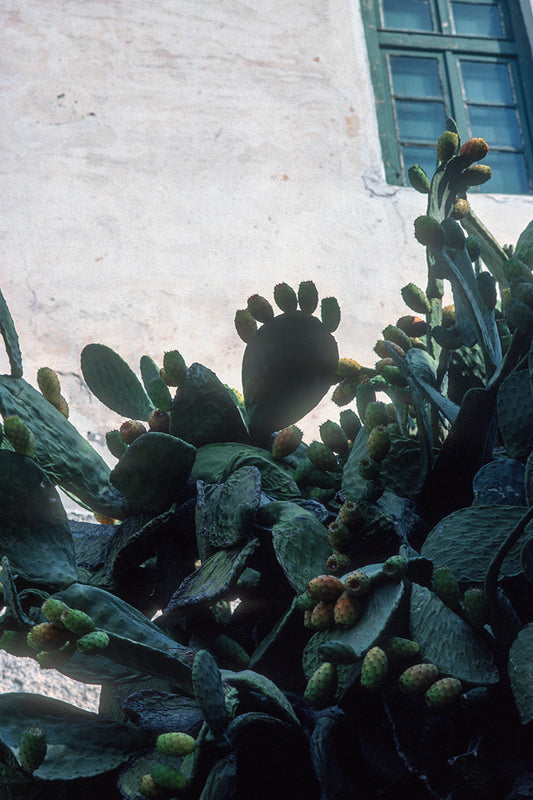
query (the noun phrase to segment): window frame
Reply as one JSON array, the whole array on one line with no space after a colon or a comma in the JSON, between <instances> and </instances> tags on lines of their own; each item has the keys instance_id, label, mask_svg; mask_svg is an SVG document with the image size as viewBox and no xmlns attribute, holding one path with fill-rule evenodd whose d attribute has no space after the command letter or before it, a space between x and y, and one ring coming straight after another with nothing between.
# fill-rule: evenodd
<instances>
[{"instance_id":1,"label":"window frame","mask_svg":"<svg viewBox=\"0 0 533 800\"><path fill-rule=\"evenodd\" d=\"M533 85L529 94L524 83L533 73L531 47L526 31L518 1L509 3L505 0L502 8L505 36L500 38L452 35L451 0L430 0L432 20L445 32L386 30L382 27L381 12L381 0L360 0L377 115L380 141L387 182L393 185L408 185L406 173L409 164L402 166L387 55L417 55L436 58L445 65L443 92L446 114L454 118L462 135L469 131L468 114L461 81L459 59L509 63L514 87L528 180L528 194L533 194L533 109L528 99L533 96ZM483 4L488 0L467 0L471 4ZM490 192L490 183L480 189ZM498 149L496 141L493 146Z\"/></svg>"}]
</instances>

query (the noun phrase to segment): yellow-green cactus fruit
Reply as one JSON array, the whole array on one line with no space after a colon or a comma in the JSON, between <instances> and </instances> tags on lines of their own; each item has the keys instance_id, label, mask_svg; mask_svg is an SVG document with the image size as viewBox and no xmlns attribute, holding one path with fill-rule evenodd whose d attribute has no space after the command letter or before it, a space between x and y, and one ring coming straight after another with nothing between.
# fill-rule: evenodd
<instances>
[{"instance_id":1,"label":"yellow-green cactus fruit","mask_svg":"<svg viewBox=\"0 0 533 800\"><path fill-rule=\"evenodd\" d=\"M363 368L362 368L361 364L354 359L348 358L339 358L336 375L341 380L348 377L355 377L359 376Z\"/></svg>"},{"instance_id":2,"label":"yellow-green cactus fruit","mask_svg":"<svg viewBox=\"0 0 533 800\"><path fill-rule=\"evenodd\" d=\"M61 394L58 402L55 406L58 411L68 420L69 414L69 407L68 403L64 397Z\"/></svg>"},{"instance_id":3,"label":"yellow-green cactus fruit","mask_svg":"<svg viewBox=\"0 0 533 800\"><path fill-rule=\"evenodd\" d=\"M314 312L318 304L318 292L313 281L302 281L299 286L297 295L300 308L304 313L311 314Z\"/></svg>"},{"instance_id":4,"label":"yellow-green cactus fruit","mask_svg":"<svg viewBox=\"0 0 533 800\"><path fill-rule=\"evenodd\" d=\"M456 154L459 144L459 138L457 133L450 131L445 131L439 138L437 144L437 158L441 163L445 163L451 159Z\"/></svg>"},{"instance_id":5,"label":"yellow-green cactus fruit","mask_svg":"<svg viewBox=\"0 0 533 800\"><path fill-rule=\"evenodd\" d=\"M429 663L420 663L408 667L400 676L398 680L399 688L404 694L411 695L424 693L437 680L439 671L436 665Z\"/></svg>"},{"instance_id":6,"label":"yellow-green cactus fruit","mask_svg":"<svg viewBox=\"0 0 533 800\"><path fill-rule=\"evenodd\" d=\"M401 291L402 298L409 308L416 313L427 315L431 312L431 304L425 292L421 289L411 282L402 288Z\"/></svg>"},{"instance_id":7,"label":"yellow-green cactus fruit","mask_svg":"<svg viewBox=\"0 0 533 800\"><path fill-rule=\"evenodd\" d=\"M468 201L464 198L460 198L455 201L451 214L452 217L457 220L460 220L466 217L470 212L470 206Z\"/></svg>"},{"instance_id":8,"label":"yellow-green cactus fruit","mask_svg":"<svg viewBox=\"0 0 533 800\"><path fill-rule=\"evenodd\" d=\"M4 434L16 453L31 458L35 456L36 449L34 435L30 429L18 415L13 415L4 419Z\"/></svg>"},{"instance_id":9,"label":"yellow-green cactus fruit","mask_svg":"<svg viewBox=\"0 0 533 800\"><path fill-rule=\"evenodd\" d=\"M339 406L347 405L355 399L360 381L359 377L343 378L340 383L336 387L331 398L334 403Z\"/></svg>"},{"instance_id":10,"label":"yellow-green cactus fruit","mask_svg":"<svg viewBox=\"0 0 533 800\"><path fill-rule=\"evenodd\" d=\"M369 649L364 658L362 663L360 680L363 687L371 690L379 688L384 682L388 673L388 659L386 653L382 648L376 646Z\"/></svg>"},{"instance_id":11,"label":"yellow-green cactus fruit","mask_svg":"<svg viewBox=\"0 0 533 800\"><path fill-rule=\"evenodd\" d=\"M321 442L315 440L309 444L306 452L309 459L316 467L324 471L334 472L338 471L338 463L336 457L328 446Z\"/></svg>"},{"instance_id":12,"label":"yellow-green cactus fruit","mask_svg":"<svg viewBox=\"0 0 533 800\"><path fill-rule=\"evenodd\" d=\"M373 428L368 435L367 446L367 455L376 462L380 463L386 455L390 448L391 442L389 433L385 425L378 425Z\"/></svg>"},{"instance_id":13,"label":"yellow-green cactus fruit","mask_svg":"<svg viewBox=\"0 0 533 800\"><path fill-rule=\"evenodd\" d=\"M29 726L24 732L19 743L19 758L22 769L28 773L33 773L43 762L46 756L47 750L46 732L38 726Z\"/></svg>"},{"instance_id":14,"label":"yellow-green cactus fruit","mask_svg":"<svg viewBox=\"0 0 533 800\"><path fill-rule=\"evenodd\" d=\"M274 300L282 312L287 313L297 311L298 300L297 295L293 288L283 281L282 283L277 284L274 288Z\"/></svg>"},{"instance_id":15,"label":"yellow-green cactus fruit","mask_svg":"<svg viewBox=\"0 0 533 800\"><path fill-rule=\"evenodd\" d=\"M57 406L59 402L61 394L60 391L60 382L56 372L52 369L48 367L41 367L37 373L37 383L42 394L52 405Z\"/></svg>"},{"instance_id":16,"label":"yellow-green cactus fruit","mask_svg":"<svg viewBox=\"0 0 533 800\"><path fill-rule=\"evenodd\" d=\"M491 168L487 165L474 164L473 166L467 168L461 175L466 187L478 186L483 184L489 180L492 176Z\"/></svg>"},{"instance_id":17,"label":"yellow-green cactus fruit","mask_svg":"<svg viewBox=\"0 0 533 800\"><path fill-rule=\"evenodd\" d=\"M262 296L255 294L248 298L247 305L248 310L254 319L261 323L268 323L274 316L274 311L272 306L268 300Z\"/></svg>"},{"instance_id":18,"label":"yellow-green cactus fruit","mask_svg":"<svg viewBox=\"0 0 533 800\"><path fill-rule=\"evenodd\" d=\"M234 322L236 331L243 342L247 343L257 330L257 322L248 309L240 309L236 311Z\"/></svg>"},{"instance_id":19,"label":"yellow-green cactus fruit","mask_svg":"<svg viewBox=\"0 0 533 800\"><path fill-rule=\"evenodd\" d=\"M42 611L49 621L61 627L61 615L65 612L70 610L68 605L62 601L54 597L49 597L41 606Z\"/></svg>"},{"instance_id":20,"label":"yellow-green cactus fruit","mask_svg":"<svg viewBox=\"0 0 533 800\"><path fill-rule=\"evenodd\" d=\"M186 733L177 731L162 734L158 736L156 743L157 750L163 754L174 756L183 756L187 755L193 751L196 745L195 738Z\"/></svg>"},{"instance_id":21,"label":"yellow-green cactus fruit","mask_svg":"<svg viewBox=\"0 0 533 800\"><path fill-rule=\"evenodd\" d=\"M382 333L384 340L394 343L401 347L404 352L408 351L412 346L411 338L398 327L390 324L383 329Z\"/></svg>"},{"instance_id":22,"label":"yellow-green cactus fruit","mask_svg":"<svg viewBox=\"0 0 533 800\"><path fill-rule=\"evenodd\" d=\"M155 783L164 788L175 792L183 791L187 785L187 781L184 775L179 770L162 763L157 763L153 765L150 773Z\"/></svg>"},{"instance_id":23,"label":"yellow-green cactus fruit","mask_svg":"<svg viewBox=\"0 0 533 800\"><path fill-rule=\"evenodd\" d=\"M460 606L461 594L459 585L455 576L450 568L446 566L442 566L433 570L432 581L433 590L445 604L455 612L460 611Z\"/></svg>"},{"instance_id":24,"label":"yellow-green cactus fruit","mask_svg":"<svg viewBox=\"0 0 533 800\"><path fill-rule=\"evenodd\" d=\"M420 165L414 165L408 168L408 177L412 187L417 191L423 194L428 194L430 190L430 181L426 173Z\"/></svg>"},{"instance_id":25,"label":"yellow-green cactus fruit","mask_svg":"<svg viewBox=\"0 0 533 800\"><path fill-rule=\"evenodd\" d=\"M459 698L463 689L461 681L453 677L444 677L432 684L425 693L424 698L427 706L432 710L440 710L448 707L454 704Z\"/></svg>"},{"instance_id":26,"label":"yellow-green cactus fruit","mask_svg":"<svg viewBox=\"0 0 533 800\"><path fill-rule=\"evenodd\" d=\"M341 552L335 551L328 558L326 564L326 568L328 572L336 576L342 575L344 573L351 567L351 559L349 555Z\"/></svg>"},{"instance_id":27,"label":"yellow-green cactus fruit","mask_svg":"<svg viewBox=\"0 0 533 800\"><path fill-rule=\"evenodd\" d=\"M88 633L92 632L95 628L95 624L93 620L89 615L82 611L77 609L70 609L61 614L60 619L65 628L77 636L83 636Z\"/></svg>"},{"instance_id":28,"label":"yellow-green cactus fruit","mask_svg":"<svg viewBox=\"0 0 533 800\"><path fill-rule=\"evenodd\" d=\"M330 662L324 662L315 671L308 681L304 694L304 698L309 704L318 709L324 709L333 702L337 686L337 666Z\"/></svg>"}]
</instances>

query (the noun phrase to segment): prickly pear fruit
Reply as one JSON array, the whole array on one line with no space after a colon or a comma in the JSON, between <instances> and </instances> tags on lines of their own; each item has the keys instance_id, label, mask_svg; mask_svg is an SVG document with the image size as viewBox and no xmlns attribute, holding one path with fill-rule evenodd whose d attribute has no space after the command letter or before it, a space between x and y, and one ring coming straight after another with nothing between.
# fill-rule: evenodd
<instances>
[{"instance_id":1,"label":"prickly pear fruit","mask_svg":"<svg viewBox=\"0 0 533 800\"><path fill-rule=\"evenodd\" d=\"M67 401L61 394L58 402L55 406L58 411L68 420L69 414L69 407Z\"/></svg>"},{"instance_id":2,"label":"prickly pear fruit","mask_svg":"<svg viewBox=\"0 0 533 800\"><path fill-rule=\"evenodd\" d=\"M369 592L371 584L371 580L365 572L361 570L355 570L344 577L344 581L345 591L352 596L357 598L363 596Z\"/></svg>"},{"instance_id":3,"label":"prickly pear fruit","mask_svg":"<svg viewBox=\"0 0 533 800\"><path fill-rule=\"evenodd\" d=\"M352 533L347 526L335 520L334 522L330 523L327 530L328 532L328 540L333 549L341 553L348 553L352 545Z\"/></svg>"},{"instance_id":4,"label":"prickly pear fruit","mask_svg":"<svg viewBox=\"0 0 533 800\"><path fill-rule=\"evenodd\" d=\"M416 657L420 652L420 645L416 641L401 637L392 637L385 643L384 648L390 660L402 660Z\"/></svg>"},{"instance_id":5,"label":"prickly pear fruit","mask_svg":"<svg viewBox=\"0 0 533 800\"><path fill-rule=\"evenodd\" d=\"M31 458L35 457L35 441L33 433L18 415L12 415L4 419L4 433L6 437L16 453Z\"/></svg>"},{"instance_id":6,"label":"prickly pear fruit","mask_svg":"<svg viewBox=\"0 0 533 800\"><path fill-rule=\"evenodd\" d=\"M296 603L298 608L303 611L312 610L316 604L317 601L313 598L305 591L296 598Z\"/></svg>"},{"instance_id":7,"label":"prickly pear fruit","mask_svg":"<svg viewBox=\"0 0 533 800\"><path fill-rule=\"evenodd\" d=\"M373 349L376 354L382 359L389 358L390 354L389 348L392 348L396 354L402 358L406 357L405 356L405 352L402 347L394 342L382 339L377 341Z\"/></svg>"},{"instance_id":8,"label":"prickly pear fruit","mask_svg":"<svg viewBox=\"0 0 533 800\"><path fill-rule=\"evenodd\" d=\"M334 297L324 297L321 302L321 320L325 328L331 333L335 331L340 323L341 314L339 305L337 299Z\"/></svg>"},{"instance_id":9,"label":"prickly pear fruit","mask_svg":"<svg viewBox=\"0 0 533 800\"><path fill-rule=\"evenodd\" d=\"M391 441L389 433L385 425L377 425L370 431L367 442L367 455L376 462L381 462L390 448Z\"/></svg>"},{"instance_id":10,"label":"prickly pear fruit","mask_svg":"<svg viewBox=\"0 0 533 800\"><path fill-rule=\"evenodd\" d=\"M37 373L37 383L42 394L52 405L57 406L60 400L61 395L60 390L60 382L56 372L52 369L48 367L41 367Z\"/></svg>"},{"instance_id":11,"label":"prickly pear fruit","mask_svg":"<svg viewBox=\"0 0 533 800\"><path fill-rule=\"evenodd\" d=\"M425 335L427 328L427 322L421 318L411 315L405 315L397 319L396 326L402 330L411 338Z\"/></svg>"},{"instance_id":12,"label":"prickly pear fruit","mask_svg":"<svg viewBox=\"0 0 533 800\"><path fill-rule=\"evenodd\" d=\"M120 435L123 441L124 442L129 445L137 438L148 431L142 422L133 420L129 420L122 423L120 427Z\"/></svg>"},{"instance_id":13,"label":"prickly pear fruit","mask_svg":"<svg viewBox=\"0 0 533 800\"><path fill-rule=\"evenodd\" d=\"M120 459L127 449L127 445L122 438L120 431L116 429L106 432L105 437L107 446L112 455Z\"/></svg>"},{"instance_id":14,"label":"prickly pear fruit","mask_svg":"<svg viewBox=\"0 0 533 800\"><path fill-rule=\"evenodd\" d=\"M335 600L321 600L315 604L308 619L309 627L314 630L323 631L328 629L334 625L334 612Z\"/></svg>"},{"instance_id":15,"label":"prickly pear fruit","mask_svg":"<svg viewBox=\"0 0 533 800\"><path fill-rule=\"evenodd\" d=\"M139 792L144 796L153 800L157 800L168 797L168 793L164 788L157 784L149 773L142 776L139 785Z\"/></svg>"},{"instance_id":16,"label":"prickly pear fruit","mask_svg":"<svg viewBox=\"0 0 533 800\"><path fill-rule=\"evenodd\" d=\"M408 177L412 187L417 191L423 194L428 194L430 189L430 181L425 171L418 165L414 165L408 168Z\"/></svg>"},{"instance_id":17,"label":"prickly pear fruit","mask_svg":"<svg viewBox=\"0 0 533 800\"><path fill-rule=\"evenodd\" d=\"M303 435L302 431L295 425L290 425L277 433L272 444L272 455L274 459L278 460L293 453L301 443Z\"/></svg>"},{"instance_id":18,"label":"prickly pear fruit","mask_svg":"<svg viewBox=\"0 0 533 800\"><path fill-rule=\"evenodd\" d=\"M407 386L407 381L401 372L398 366L394 365L384 365L381 373L386 381L392 386L403 387Z\"/></svg>"},{"instance_id":19,"label":"prickly pear fruit","mask_svg":"<svg viewBox=\"0 0 533 800\"><path fill-rule=\"evenodd\" d=\"M407 561L402 556L396 555L388 558L383 565L383 572L387 577L392 578L399 577L405 573L407 569Z\"/></svg>"},{"instance_id":20,"label":"prickly pear fruit","mask_svg":"<svg viewBox=\"0 0 533 800\"><path fill-rule=\"evenodd\" d=\"M150 413L148 420L148 425L151 431L166 433L169 433L170 421L168 412L158 408Z\"/></svg>"},{"instance_id":21,"label":"prickly pear fruit","mask_svg":"<svg viewBox=\"0 0 533 800\"><path fill-rule=\"evenodd\" d=\"M35 726L30 726L24 731L19 744L19 759L23 770L28 773L33 773L43 762L46 756L47 746L45 731L39 727Z\"/></svg>"},{"instance_id":22,"label":"prickly pear fruit","mask_svg":"<svg viewBox=\"0 0 533 800\"><path fill-rule=\"evenodd\" d=\"M337 686L337 669L336 665L330 662L324 662L317 668L308 681L304 694L304 698L309 704L318 709L324 709L333 702Z\"/></svg>"},{"instance_id":23,"label":"prickly pear fruit","mask_svg":"<svg viewBox=\"0 0 533 800\"><path fill-rule=\"evenodd\" d=\"M336 576L341 575L350 567L351 561L350 557L345 553L335 551L327 560L326 565L328 572Z\"/></svg>"},{"instance_id":24,"label":"prickly pear fruit","mask_svg":"<svg viewBox=\"0 0 533 800\"><path fill-rule=\"evenodd\" d=\"M319 426L319 433L323 443L331 450L339 455L343 458L347 456L349 451L349 445L348 438L340 425L330 420L326 421Z\"/></svg>"},{"instance_id":25,"label":"prickly pear fruit","mask_svg":"<svg viewBox=\"0 0 533 800\"><path fill-rule=\"evenodd\" d=\"M83 654L89 654L103 650L108 646L110 641L109 636L105 631L101 630L97 631L95 630L79 638L76 643L76 649Z\"/></svg>"},{"instance_id":26,"label":"prickly pear fruit","mask_svg":"<svg viewBox=\"0 0 533 800\"><path fill-rule=\"evenodd\" d=\"M462 174L462 178L466 188L481 185L489 180L492 176L491 168L487 165L474 164L474 165L467 168Z\"/></svg>"},{"instance_id":27,"label":"prickly pear fruit","mask_svg":"<svg viewBox=\"0 0 533 800\"><path fill-rule=\"evenodd\" d=\"M27 643L26 636L22 631L4 630L0 638L0 649L3 650L12 655L19 656L26 656L31 655L31 653Z\"/></svg>"},{"instance_id":28,"label":"prickly pear fruit","mask_svg":"<svg viewBox=\"0 0 533 800\"><path fill-rule=\"evenodd\" d=\"M236 332L246 344L257 330L257 322L248 309L240 309L236 311L234 321Z\"/></svg>"},{"instance_id":29,"label":"prickly pear fruit","mask_svg":"<svg viewBox=\"0 0 533 800\"><path fill-rule=\"evenodd\" d=\"M344 431L348 439L353 442L361 428L361 421L355 412L351 409L343 409L339 415L339 422L341 427Z\"/></svg>"},{"instance_id":30,"label":"prickly pear fruit","mask_svg":"<svg viewBox=\"0 0 533 800\"><path fill-rule=\"evenodd\" d=\"M325 472L329 471L334 472L338 471L338 461L328 446L321 442L315 440L308 445L307 452L307 456L312 463L318 468Z\"/></svg>"},{"instance_id":31,"label":"prickly pear fruit","mask_svg":"<svg viewBox=\"0 0 533 800\"><path fill-rule=\"evenodd\" d=\"M468 201L464 198L460 198L455 201L452 211L451 215L454 219L458 220L462 219L467 216L470 212L470 206Z\"/></svg>"},{"instance_id":32,"label":"prickly pear fruit","mask_svg":"<svg viewBox=\"0 0 533 800\"><path fill-rule=\"evenodd\" d=\"M388 671L388 659L386 653L382 648L376 646L369 649L364 658L362 663L360 680L363 687L367 689L376 689L380 687L386 679Z\"/></svg>"},{"instance_id":33,"label":"prickly pear fruit","mask_svg":"<svg viewBox=\"0 0 533 800\"><path fill-rule=\"evenodd\" d=\"M363 478L367 480L374 480L379 476L380 470L379 462L367 455L362 457L361 458L358 465L358 471Z\"/></svg>"},{"instance_id":34,"label":"prickly pear fruit","mask_svg":"<svg viewBox=\"0 0 533 800\"><path fill-rule=\"evenodd\" d=\"M308 595L317 601L326 600L335 600L341 595L345 588L343 582L337 577L330 575L320 575L310 580L307 585L306 590Z\"/></svg>"},{"instance_id":35,"label":"prickly pear fruit","mask_svg":"<svg viewBox=\"0 0 533 800\"><path fill-rule=\"evenodd\" d=\"M27 638L27 644L33 649L39 652L59 649L60 647L64 645L68 638L69 632L63 629L58 627L52 622L44 622L34 626L28 631Z\"/></svg>"},{"instance_id":36,"label":"prickly pear fruit","mask_svg":"<svg viewBox=\"0 0 533 800\"><path fill-rule=\"evenodd\" d=\"M282 312L292 312L297 310L298 299L295 291L286 282L277 284L274 288L274 300Z\"/></svg>"},{"instance_id":37,"label":"prickly pear fruit","mask_svg":"<svg viewBox=\"0 0 533 800\"><path fill-rule=\"evenodd\" d=\"M357 622L361 615L362 611L361 605L358 599L346 591L340 595L335 604L333 612L335 625L343 629L351 628Z\"/></svg>"},{"instance_id":38,"label":"prickly pear fruit","mask_svg":"<svg viewBox=\"0 0 533 800\"><path fill-rule=\"evenodd\" d=\"M324 661L336 664L350 664L355 663L358 659L357 655L353 648L349 645L339 641L327 641L318 646L318 656Z\"/></svg>"},{"instance_id":39,"label":"prickly pear fruit","mask_svg":"<svg viewBox=\"0 0 533 800\"><path fill-rule=\"evenodd\" d=\"M352 531L356 531L362 522L363 518L363 513L360 506L352 501L346 501L340 508L336 518L338 522L344 524Z\"/></svg>"},{"instance_id":40,"label":"prickly pear fruit","mask_svg":"<svg viewBox=\"0 0 533 800\"><path fill-rule=\"evenodd\" d=\"M42 611L50 622L52 622L58 626L62 626L61 615L65 612L70 610L68 605L59 599L50 596L41 606Z\"/></svg>"},{"instance_id":41,"label":"prickly pear fruit","mask_svg":"<svg viewBox=\"0 0 533 800\"><path fill-rule=\"evenodd\" d=\"M300 308L304 313L311 314L314 312L318 304L318 293L315 285L313 281L302 281L299 286L297 295Z\"/></svg>"},{"instance_id":42,"label":"prickly pear fruit","mask_svg":"<svg viewBox=\"0 0 533 800\"><path fill-rule=\"evenodd\" d=\"M164 788L174 791L182 791L186 788L187 782L186 778L179 770L162 763L157 763L153 765L150 773L155 783Z\"/></svg>"},{"instance_id":43,"label":"prickly pear fruit","mask_svg":"<svg viewBox=\"0 0 533 800\"><path fill-rule=\"evenodd\" d=\"M183 732L168 732L158 736L156 743L157 750L162 754L174 756L184 756L192 752L196 745L196 740L191 736Z\"/></svg>"},{"instance_id":44,"label":"prickly pear fruit","mask_svg":"<svg viewBox=\"0 0 533 800\"><path fill-rule=\"evenodd\" d=\"M429 687L425 693L424 698L428 707L433 710L439 710L449 706L458 700L462 692L462 684L460 680L452 677L445 677L438 680Z\"/></svg>"},{"instance_id":45,"label":"prickly pear fruit","mask_svg":"<svg viewBox=\"0 0 533 800\"><path fill-rule=\"evenodd\" d=\"M459 585L453 573L449 567L444 566L434 570L432 577L433 590L448 607L455 611L459 611L461 595Z\"/></svg>"},{"instance_id":46,"label":"prickly pear fruit","mask_svg":"<svg viewBox=\"0 0 533 800\"><path fill-rule=\"evenodd\" d=\"M485 158L489 150L487 143L483 138L471 138L463 144L460 150L459 155L466 166L468 166Z\"/></svg>"},{"instance_id":47,"label":"prickly pear fruit","mask_svg":"<svg viewBox=\"0 0 533 800\"><path fill-rule=\"evenodd\" d=\"M363 368L360 363L353 359L349 358L339 358L336 374L337 378L341 379L349 377L358 377L361 373Z\"/></svg>"},{"instance_id":48,"label":"prickly pear fruit","mask_svg":"<svg viewBox=\"0 0 533 800\"><path fill-rule=\"evenodd\" d=\"M83 636L88 633L91 633L95 628L95 624L93 620L89 615L82 611L77 609L70 609L62 613L60 617L61 622L67 630L73 633L77 636Z\"/></svg>"},{"instance_id":49,"label":"prickly pear fruit","mask_svg":"<svg viewBox=\"0 0 533 800\"><path fill-rule=\"evenodd\" d=\"M431 304L424 291L418 287L413 283L409 283L401 289L401 296L408 307L416 313L427 315L431 312Z\"/></svg>"},{"instance_id":50,"label":"prickly pear fruit","mask_svg":"<svg viewBox=\"0 0 533 800\"><path fill-rule=\"evenodd\" d=\"M333 393L331 399L336 405L341 406L348 404L356 397L357 392L357 388L360 382L359 377L352 377L350 378L345 378L338 384Z\"/></svg>"},{"instance_id":51,"label":"prickly pear fruit","mask_svg":"<svg viewBox=\"0 0 533 800\"><path fill-rule=\"evenodd\" d=\"M257 294L254 294L248 298L247 305L247 309L258 322L265 323L273 319L274 315L273 307L267 299Z\"/></svg>"},{"instance_id":52,"label":"prickly pear fruit","mask_svg":"<svg viewBox=\"0 0 533 800\"><path fill-rule=\"evenodd\" d=\"M452 303L452 305L447 305L442 308L442 325L445 329L452 327L456 322L455 311L455 307Z\"/></svg>"},{"instance_id":53,"label":"prickly pear fruit","mask_svg":"<svg viewBox=\"0 0 533 800\"><path fill-rule=\"evenodd\" d=\"M390 324L382 331L383 339L386 341L392 342L402 348L405 353L413 346L410 338L402 329L394 325Z\"/></svg>"},{"instance_id":54,"label":"prickly pear fruit","mask_svg":"<svg viewBox=\"0 0 533 800\"><path fill-rule=\"evenodd\" d=\"M438 678L438 666L428 663L420 663L408 667L400 676L398 680L401 691L405 694L411 695L424 693Z\"/></svg>"},{"instance_id":55,"label":"prickly pear fruit","mask_svg":"<svg viewBox=\"0 0 533 800\"><path fill-rule=\"evenodd\" d=\"M374 401L367 404L364 420L365 427L369 433L370 433L373 428L380 425L387 425L388 421L388 417L386 405L383 401Z\"/></svg>"},{"instance_id":56,"label":"prickly pear fruit","mask_svg":"<svg viewBox=\"0 0 533 800\"><path fill-rule=\"evenodd\" d=\"M459 145L459 138L457 133L450 131L445 131L439 138L437 144L437 159L442 163L448 162L455 154Z\"/></svg>"},{"instance_id":57,"label":"prickly pear fruit","mask_svg":"<svg viewBox=\"0 0 533 800\"><path fill-rule=\"evenodd\" d=\"M163 377L168 386L179 386L185 381L187 374L187 367L184 359L180 352L176 350L164 352L163 363Z\"/></svg>"},{"instance_id":58,"label":"prickly pear fruit","mask_svg":"<svg viewBox=\"0 0 533 800\"><path fill-rule=\"evenodd\" d=\"M481 629L489 622L488 602L485 593L483 589L474 587L468 589L464 592L463 599L464 610L466 619L474 628Z\"/></svg>"}]
</instances>

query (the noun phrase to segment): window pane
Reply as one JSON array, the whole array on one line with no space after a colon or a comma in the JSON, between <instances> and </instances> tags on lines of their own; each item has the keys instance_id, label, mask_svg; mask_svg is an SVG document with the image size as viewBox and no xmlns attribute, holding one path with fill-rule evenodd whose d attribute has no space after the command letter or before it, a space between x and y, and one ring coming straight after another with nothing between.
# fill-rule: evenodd
<instances>
[{"instance_id":1,"label":"window pane","mask_svg":"<svg viewBox=\"0 0 533 800\"><path fill-rule=\"evenodd\" d=\"M460 60L465 95L465 99L469 102L475 102L493 104L515 104L507 64L497 63Z\"/></svg>"},{"instance_id":2,"label":"window pane","mask_svg":"<svg viewBox=\"0 0 533 800\"><path fill-rule=\"evenodd\" d=\"M431 147L404 146L401 148L406 180L408 184L407 173L409 167L417 164L424 169L430 180L433 176L436 166L436 151L435 144Z\"/></svg>"},{"instance_id":3,"label":"window pane","mask_svg":"<svg viewBox=\"0 0 533 800\"><path fill-rule=\"evenodd\" d=\"M397 117L400 139L427 142L434 145L445 128L446 116L443 103L418 101L396 100Z\"/></svg>"},{"instance_id":4,"label":"window pane","mask_svg":"<svg viewBox=\"0 0 533 800\"><path fill-rule=\"evenodd\" d=\"M482 191L490 193L500 193L525 194L529 192L529 188L526 165L524 157L521 153L507 153L490 151L486 158L482 163L486 163L491 167L492 173L492 178L480 187L472 187L469 192L475 191L476 188Z\"/></svg>"},{"instance_id":5,"label":"window pane","mask_svg":"<svg viewBox=\"0 0 533 800\"><path fill-rule=\"evenodd\" d=\"M393 91L397 95L426 98L440 98L442 93L438 70L437 60L433 58L422 58L403 56L390 56L389 58L392 75Z\"/></svg>"},{"instance_id":6,"label":"window pane","mask_svg":"<svg viewBox=\"0 0 533 800\"><path fill-rule=\"evenodd\" d=\"M383 0L383 11L385 27L395 29L417 31L432 31L433 29L429 5L429 0Z\"/></svg>"},{"instance_id":7,"label":"window pane","mask_svg":"<svg viewBox=\"0 0 533 800\"><path fill-rule=\"evenodd\" d=\"M462 2L452 2L455 31L457 35L468 35L484 37L499 38L504 36L498 5L485 3L473 4Z\"/></svg>"},{"instance_id":8,"label":"window pane","mask_svg":"<svg viewBox=\"0 0 533 800\"><path fill-rule=\"evenodd\" d=\"M486 139L488 143L504 147L511 147L519 149L523 146L516 111L510 108L483 106L471 106L468 110L469 119L472 136L480 136Z\"/></svg>"}]
</instances>

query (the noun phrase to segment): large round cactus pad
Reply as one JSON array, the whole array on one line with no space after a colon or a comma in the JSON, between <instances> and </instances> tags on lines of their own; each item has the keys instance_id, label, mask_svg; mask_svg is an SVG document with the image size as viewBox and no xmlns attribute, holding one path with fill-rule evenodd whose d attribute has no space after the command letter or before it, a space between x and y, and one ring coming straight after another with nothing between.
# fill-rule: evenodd
<instances>
[{"instance_id":1,"label":"large round cactus pad","mask_svg":"<svg viewBox=\"0 0 533 800\"><path fill-rule=\"evenodd\" d=\"M248 342L242 361L242 383L249 430L253 437L260 438L298 421L315 407L335 380L338 361L337 342L318 319L298 311L280 315L258 329Z\"/></svg>"},{"instance_id":2,"label":"large round cactus pad","mask_svg":"<svg viewBox=\"0 0 533 800\"><path fill-rule=\"evenodd\" d=\"M53 590L67 586L77 580L78 572L73 542L66 514L58 494L42 470L30 459L6 450L0 450L0 506L2 510L2 523L0 537L0 555L7 556L13 571L33 584L46 586Z\"/></svg>"},{"instance_id":3,"label":"large round cactus pad","mask_svg":"<svg viewBox=\"0 0 533 800\"><path fill-rule=\"evenodd\" d=\"M512 645L509 654L508 671L511 687L520 716L522 724L529 724L533 719L533 679L531 668L533 661L533 623L528 623L519 633Z\"/></svg>"},{"instance_id":4,"label":"large round cactus pad","mask_svg":"<svg viewBox=\"0 0 533 800\"><path fill-rule=\"evenodd\" d=\"M151 737L133 726L101 718L96 714L79 709L62 701L34 694L20 693L0 694L0 739L13 749L17 748L23 733L30 724L45 730L48 747L45 760L34 773L36 777L48 780L72 780L89 777L115 770L128 760L131 755L149 745Z\"/></svg>"}]
</instances>

